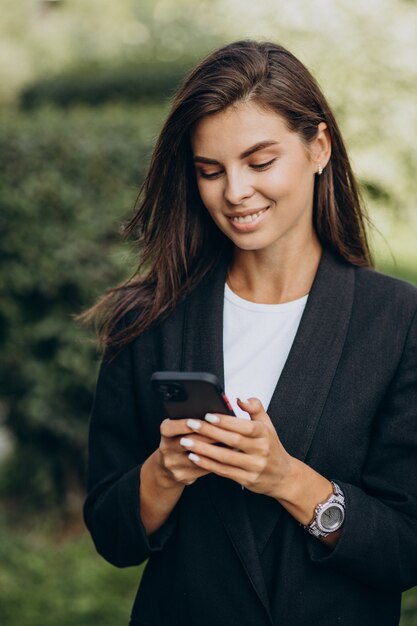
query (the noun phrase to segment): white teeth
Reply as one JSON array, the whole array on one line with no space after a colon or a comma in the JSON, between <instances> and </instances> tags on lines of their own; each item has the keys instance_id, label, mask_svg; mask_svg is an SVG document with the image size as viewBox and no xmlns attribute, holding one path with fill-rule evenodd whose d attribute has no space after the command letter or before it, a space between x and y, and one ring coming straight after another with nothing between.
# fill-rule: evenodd
<instances>
[{"instance_id":1,"label":"white teeth","mask_svg":"<svg viewBox=\"0 0 417 626\"><path fill-rule=\"evenodd\" d=\"M258 212L244 217L241 216L237 217L233 217L231 218L233 222L237 222L242 224L247 223L249 223L257 219L264 211L264 209Z\"/></svg>"}]
</instances>

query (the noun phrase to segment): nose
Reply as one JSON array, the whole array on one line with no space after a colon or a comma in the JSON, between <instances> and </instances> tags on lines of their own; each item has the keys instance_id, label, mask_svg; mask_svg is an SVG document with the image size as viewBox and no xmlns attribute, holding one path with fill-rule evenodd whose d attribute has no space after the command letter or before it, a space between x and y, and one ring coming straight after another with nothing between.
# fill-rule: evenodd
<instances>
[{"instance_id":1,"label":"nose","mask_svg":"<svg viewBox=\"0 0 417 626\"><path fill-rule=\"evenodd\" d=\"M245 175L240 172L236 172L232 173L229 173L226 178L226 184L224 194L225 199L231 204L236 205L241 204L243 200L249 198L253 195L254 191L250 181Z\"/></svg>"}]
</instances>

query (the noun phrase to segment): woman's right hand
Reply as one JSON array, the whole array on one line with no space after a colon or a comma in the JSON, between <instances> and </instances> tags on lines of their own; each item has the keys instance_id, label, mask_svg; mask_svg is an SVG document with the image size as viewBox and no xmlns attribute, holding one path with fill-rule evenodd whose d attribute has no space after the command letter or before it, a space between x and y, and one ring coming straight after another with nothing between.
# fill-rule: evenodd
<instances>
[{"instance_id":1,"label":"woman's right hand","mask_svg":"<svg viewBox=\"0 0 417 626\"><path fill-rule=\"evenodd\" d=\"M200 440L209 443L213 443L212 439L197 434L186 425L187 419L165 419L161 424L160 428L161 438L157 456L161 470L166 479L176 484L187 486L192 484L199 478L209 473L209 472L198 467L188 458L189 450L185 449L180 443L181 438L186 436L192 434L194 440Z\"/></svg>"},{"instance_id":2,"label":"woman's right hand","mask_svg":"<svg viewBox=\"0 0 417 626\"><path fill-rule=\"evenodd\" d=\"M150 535L160 528L168 518L178 501L186 486L192 484L200 477L209 473L208 471L200 468L188 458L189 451L180 444L180 439L192 433L193 439L212 443L212 439L197 434L186 425L187 419L176 420L165 419L161 424L160 428L161 436L160 445L142 464L140 472L140 515L147 534Z\"/></svg>"}]
</instances>

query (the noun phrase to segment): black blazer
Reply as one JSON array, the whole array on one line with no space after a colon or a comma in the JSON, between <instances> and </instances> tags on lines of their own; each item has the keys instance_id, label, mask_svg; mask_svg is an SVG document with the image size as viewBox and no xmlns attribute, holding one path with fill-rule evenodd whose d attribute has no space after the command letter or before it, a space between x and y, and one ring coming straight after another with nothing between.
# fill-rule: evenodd
<instances>
[{"instance_id":1,"label":"black blazer","mask_svg":"<svg viewBox=\"0 0 417 626\"><path fill-rule=\"evenodd\" d=\"M187 487L168 521L149 540L139 517L139 472L141 464L159 445L159 424L166 415L150 387L149 379L154 370L210 371L223 380L222 316L226 263L221 263L169 317L139 337L113 359L106 355L99 376L90 427L88 491L84 515L99 554L119 568L137 564L149 558L133 608L131 624L146 626L334 626L394 626L399 620L401 591L417 584L417 288L372 270L350 266L328 251L324 251L295 340L267 410L287 451L340 484L346 495L346 517L340 541L333 551L308 534L274 499L244 490L235 482L209 474Z\"/></svg>"}]
</instances>

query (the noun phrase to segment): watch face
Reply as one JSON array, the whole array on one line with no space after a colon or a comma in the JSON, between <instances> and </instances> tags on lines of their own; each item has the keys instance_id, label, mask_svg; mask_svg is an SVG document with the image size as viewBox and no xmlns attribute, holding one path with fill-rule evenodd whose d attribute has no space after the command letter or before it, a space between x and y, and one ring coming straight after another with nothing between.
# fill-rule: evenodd
<instances>
[{"instance_id":1,"label":"watch face","mask_svg":"<svg viewBox=\"0 0 417 626\"><path fill-rule=\"evenodd\" d=\"M327 508L322 511L318 523L322 528L325 532L331 532L338 529L342 525L344 518L344 511L342 506L338 504L330 504Z\"/></svg>"}]
</instances>

